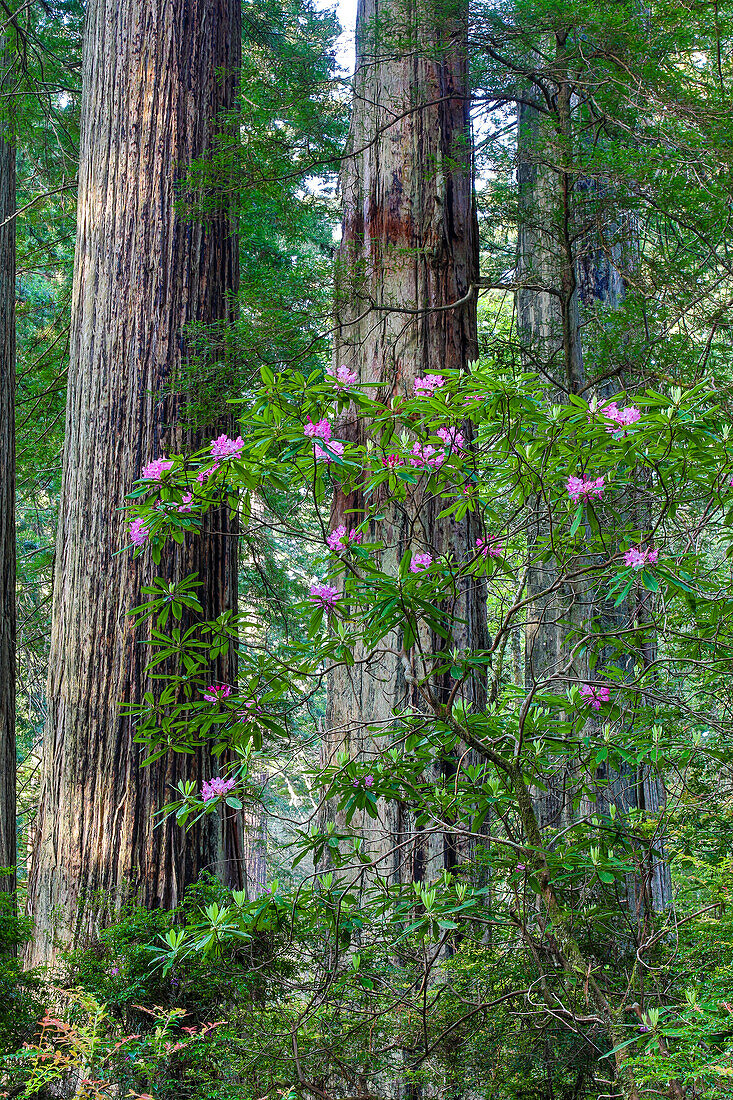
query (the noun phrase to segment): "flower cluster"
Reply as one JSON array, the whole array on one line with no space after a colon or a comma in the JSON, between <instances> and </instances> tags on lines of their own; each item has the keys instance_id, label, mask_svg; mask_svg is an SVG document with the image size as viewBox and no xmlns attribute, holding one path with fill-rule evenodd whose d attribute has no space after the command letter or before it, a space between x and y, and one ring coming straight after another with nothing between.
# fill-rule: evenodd
<instances>
[{"instance_id":1,"label":"flower cluster","mask_svg":"<svg viewBox=\"0 0 733 1100\"><path fill-rule=\"evenodd\" d=\"M231 779L224 779L219 777L215 777L210 780L203 782L201 790L201 797L202 801L206 802L216 798L225 796L235 787L235 780Z\"/></svg>"},{"instance_id":2,"label":"flower cluster","mask_svg":"<svg viewBox=\"0 0 733 1100\"><path fill-rule=\"evenodd\" d=\"M496 536L491 536L485 540L480 537L476 539L476 550L480 552L484 558L489 557L500 557L503 552L503 547Z\"/></svg>"},{"instance_id":3,"label":"flower cluster","mask_svg":"<svg viewBox=\"0 0 733 1100\"><path fill-rule=\"evenodd\" d=\"M631 547L624 555L624 561L626 566L636 570L642 569L647 564L656 564L658 557L658 549L650 549L644 550L640 547Z\"/></svg>"},{"instance_id":4,"label":"flower cluster","mask_svg":"<svg viewBox=\"0 0 733 1100\"><path fill-rule=\"evenodd\" d=\"M453 427L449 428L444 427L437 429L437 434L447 448L448 446L452 451L457 452L461 451L465 443L465 437L457 428Z\"/></svg>"},{"instance_id":5,"label":"flower cluster","mask_svg":"<svg viewBox=\"0 0 733 1100\"><path fill-rule=\"evenodd\" d=\"M149 540L149 530L145 527L143 519L139 518L132 521L129 528L129 537L133 545L139 547Z\"/></svg>"},{"instance_id":6,"label":"flower cluster","mask_svg":"<svg viewBox=\"0 0 733 1100\"><path fill-rule=\"evenodd\" d=\"M410 463L413 467L430 468L437 470L441 467L446 460L446 456L444 452L440 451L428 444L424 445L416 442L411 449L409 456Z\"/></svg>"},{"instance_id":7,"label":"flower cluster","mask_svg":"<svg viewBox=\"0 0 733 1100\"><path fill-rule=\"evenodd\" d=\"M310 585L309 599L317 606L327 609L333 609L336 605L338 599L339 593L336 587L326 584L315 583Z\"/></svg>"},{"instance_id":8,"label":"flower cluster","mask_svg":"<svg viewBox=\"0 0 733 1100\"><path fill-rule=\"evenodd\" d=\"M243 449L245 445L244 441L240 435L236 440L229 438L226 434L223 434L211 442L211 447L210 452L212 457L216 459L221 459L238 455Z\"/></svg>"},{"instance_id":9,"label":"flower cluster","mask_svg":"<svg viewBox=\"0 0 733 1100\"><path fill-rule=\"evenodd\" d=\"M604 417L613 421L613 423L606 426L606 431L617 436L626 433L618 431L631 426L640 420L641 414L639 409L633 406L629 406L620 410L617 403L613 402L600 410Z\"/></svg>"},{"instance_id":10,"label":"flower cluster","mask_svg":"<svg viewBox=\"0 0 733 1100\"><path fill-rule=\"evenodd\" d=\"M365 788L371 788L374 783L374 779L373 775L369 774L365 776L364 775L363 784ZM357 778L355 778L352 785L357 788L361 786L361 781Z\"/></svg>"},{"instance_id":11,"label":"flower cluster","mask_svg":"<svg viewBox=\"0 0 733 1100\"><path fill-rule=\"evenodd\" d=\"M149 480L160 481L163 473L171 469L174 465L173 460L169 460L164 457L155 460L146 465L143 469L141 474L142 478Z\"/></svg>"},{"instance_id":12,"label":"flower cluster","mask_svg":"<svg viewBox=\"0 0 733 1100\"><path fill-rule=\"evenodd\" d=\"M592 709L599 710L602 703L608 703L610 700L610 692L607 686L594 686L587 684L583 684L580 689L580 696Z\"/></svg>"},{"instance_id":13,"label":"flower cluster","mask_svg":"<svg viewBox=\"0 0 733 1100\"><path fill-rule=\"evenodd\" d=\"M331 438L332 430L329 421L325 418L313 423L309 417L303 429L306 437L315 440L320 438L327 446L326 450L314 441L314 456L316 460L323 460L328 464L332 463L335 456L342 456L344 451L344 444Z\"/></svg>"},{"instance_id":14,"label":"flower cluster","mask_svg":"<svg viewBox=\"0 0 733 1100\"><path fill-rule=\"evenodd\" d=\"M307 438L316 439L320 439L328 443L331 439L332 431L329 421L325 418L313 423L309 416L303 429L304 433Z\"/></svg>"},{"instance_id":15,"label":"flower cluster","mask_svg":"<svg viewBox=\"0 0 733 1100\"><path fill-rule=\"evenodd\" d=\"M337 390L341 391L349 387L354 386L357 382L357 376L356 372L351 370L344 365L340 365L337 369L333 365L329 365L326 369L326 374L334 383Z\"/></svg>"},{"instance_id":16,"label":"flower cluster","mask_svg":"<svg viewBox=\"0 0 733 1100\"><path fill-rule=\"evenodd\" d=\"M329 440L326 448L322 448L319 444L314 444L314 456L316 460L324 460L326 464L330 464L334 461L334 457L339 457L343 456L344 450L344 443L334 440Z\"/></svg>"},{"instance_id":17,"label":"flower cluster","mask_svg":"<svg viewBox=\"0 0 733 1100\"><path fill-rule=\"evenodd\" d=\"M417 553L412 556L410 567L410 571L413 573L419 573L429 568L433 561L432 556L427 553Z\"/></svg>"},{"instance_id":18,"label":"flower cluster","mask_svg":"<svg viewBox=\"0 0 733 1100\"><path fill-rule=\"evenodd\" d=\"M209 685L203 694L203 698L208 701L215 703L219 702L230 696L231 692L231 688L227 685Z\"/></svg>"},{"instance_id":19,"label":"flower cluster","mask_svg":"<svg viewBox=\"0 0 733 1100\"><path fill-rule=\"evenodd\" d=\"M404 465L404 459L399 455L394 453L382 458L382 462L383 466L391 470Z\"/></svg>"},{"instance_id":20,"label":"flower cluster","mask_svg":"<svg viewBox=\"0 0 733 1100\"><path fill-rule=\"evenodd\" d=\"M570 498L574 503L581 501L589 501L596 498L602 499L604 490L604 475L594 479L586 479L570 476L567 481L567 491Z\"/></svg>"},{"instance_id":21,"label":"flower cluster","mask_svg":"<svg viewBox=\"0 0 733 1100\"><path fill-rule=\"evenodd\" d=\"M362 541L362 534L353 528L348 531L345 525L341 524L336 527L327 537L326 541L329 549L335 553L339 553L355 544L360 544Z\"/></svg>"},{"instance_id":22,"label":"flower cluster","mask_svg":"<svg viewBox=\"0 0 733 1100\"><path fill-rule=\"evenodd\" d=\"M439 375L429 374L422 378L416 378L413 384L414 394L419 397L430 396L438 389L444 385L444 378Z\"/></svg>"}]
</instances>

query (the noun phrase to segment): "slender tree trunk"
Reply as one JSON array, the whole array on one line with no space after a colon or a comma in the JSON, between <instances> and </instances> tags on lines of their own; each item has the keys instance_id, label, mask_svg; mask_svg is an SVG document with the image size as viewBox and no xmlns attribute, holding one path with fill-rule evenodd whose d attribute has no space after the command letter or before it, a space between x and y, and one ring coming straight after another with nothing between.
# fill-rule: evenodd
<instances>
[{"instance_id":1,"label":"slender tree trunk","mask_svg":"<svg viewBox=\"0 0 733 1100\"><path fill-rule=\"evenodd\" d=\"M517 322L522 354L528 368L539 372L547 381L547 400L562 401L581 388L584 377L578 310L578 292L573 280L573 256L563 247L568 235L570 212L562 172L553 166L558 164L557 130L526 101L519 106L517 163L519 208ZM525 686L530 690L564 690L568 679L576 678L584 671L569 660L567 634L590 617L592 602L584 584L565 581L554 557L541 552L551 545L553 532L540 494L530 504L528 538L530 561L527 578L527 594L534 599L528 610L525 637ZM560 827L567 822L571 788L569 762L559 764L555 774L547 777L547 790L537 797L540 826Z\"/></svg>"},{"instance_id":2,"label":"slender tree trunk","mask_svg":"<svg viewBox=\"0 0 733 1100\"><path fill-rule=\"evenodd\" d=\"M548 399L561 402L581 390L589 397L584 359L592 354L592 335L599 332L610 313L622 307L625 291L620 227L607 224L612 201L598 181L577 179L577 171L570 171L572 133L570 92L560 83L557 88L556 115L548 120L526 103L519 107L518 150L519 218L517 316L523 355L528 366L543 373L548 382ZM628 628L634 614L628 602L616 609L596 589L591 578L581 577L571 584L563 579L554 556L541 553L552 546L552 531L542 499L532 503L529 530L528 594L535 596L527 621L525 675L527 686L563 691L568 683L593 678L585 657L571 655L570 634L599 631L613 634ZM599 774L598 809L602 811L613 801L621 812L635 807L657 813L665 798L660 780L649 772L628 769L621 773ZM640 875L628 883L628 907L641 916L644 909L662 909L672 897L669 870L664 861L647 855ZM572 820L573 763L567 759L547 778L546 791L538 795L537 814L543 827L560 828ZM610 401L617 386L606 378L594 389L600 401ZM572 563L575 570L592 563L578 558ZM616 651L608 647L608 660L619 663ZM635 657L621 658L631 673Z\"/></svg>"},{"instance_id":3,"label":"slender tree trunk","mask_svg":"<svg viewBox=\"0 0 733 1100\"><path fill-rule=\"evenodd\" d=\"M473 197L468 111L466 45L467 5L455 4L449 12L418 0L359 0L357 30L357 60L349 151L342 178L344 200L343 229L337 285L335 362L355 370L361 383L378 383L381 398L412 396L415 377L464 368L477 354L475 283L478 272L478 237ZM405 652L400 631L390 641L391 654L358 653L355 668L335 672L330 679L325 752L329 758L342 746L367 760L389 743L394 714L422 709L413 680L424 675L413 648ZM442 503L417 486L404 505L380 501L383 520L374 524L373 537L385 542L381 567L394 571L406 548L464 557L482 530L474 513L459 522L437 519ZM360 824L380 873L394 882L432 878L457 860L456 844L447 833L429 840L418 832L405 806L382 803L377 821L365 818ZM486 645L486 597L483 583L470 578L460 591L454 611L461 623L452 641L462 650ZM358 492L347 496L336 489L331 525L357 523L365 503ZM364 443L364 425L347 417L338 434ZM446 760L435 765L436 782L454 766ZM434 687L439 697L448 698L448 678ZM428 638L426 648L443 648L444 642ZM461 429L470 439L470 424Z\"/></svg>"},{"instance_id":4,"label":"slender tree trunk","mask_svg":"<svg viewBox=\"0 0 733 1100\"><path fill-rule=\"evenodd\" d=\"M15 144L5 123L0 138L0 868L14 867L16 863L16 749L15 726L16 661L16 564L15 541L15 284ZM15 891L15 877L14 873L0 876L0 890ZM3 69L9 71L8 56L6 52Z\"/></svg>"},{"instance_id":5,"label":"slender tree trunk","mask_svg":"<svg viewBox=\"0 0 733 1100\"><path fill-rule=\"evenodd\" d=\"M179 208L180 183L190 165L212 147L219 111L232 105L241 48L239 0L92 0L88 7L84 51L81 155L67 419L56 564L42 794L29 886L29 908L37 923L33 961L50 958L54 933L64 942L80 942L103 917L96 898L114 907L127 890L147 906L174 906L202 870L218 870L238 884L238 852L225 848L218 819L210 816L186 834L170 822L155 827L154 816L179 778L199 780L212 772L206 753L171 755L143 769L133 721L120 716L119 703L138 702L153 685L145 675L146 652L131 628L127 612L140 601L140 588L158 574L173 581L196 571L204 584L199 591L206 620L236 605L237 567L235 531L224 509L209 513L200 534L165 550L160 567L146 554L133 560L121 507L143 464L160 455L197 447L212 437L185 429L179 400L169 392L188 356L185 325L228 318L237 278L237 254L232 222L224 213L202 221L187 219ZM231 684L236 672L232 659L221 659L212 675Z\"/></svg>"}]
</instances>

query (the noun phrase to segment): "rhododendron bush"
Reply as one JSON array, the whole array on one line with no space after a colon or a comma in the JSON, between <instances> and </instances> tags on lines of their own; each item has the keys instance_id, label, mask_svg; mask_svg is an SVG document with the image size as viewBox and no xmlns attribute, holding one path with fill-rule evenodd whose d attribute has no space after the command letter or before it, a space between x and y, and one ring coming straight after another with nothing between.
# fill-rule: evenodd
<instances>
[{"instance_id":1,"label":"rhododendron bush","mask_svg":"<svg viewBox=\"0 0 733 1100\"><path fill-rule=\"evenodd\" d=\"M160 698L137 709L138 735L149 757L204 742L211 746L211 773L200 786L182 782L166 809L184 826L226 804L237 809L258 799L257 769L286 748L298 713L332 669L395 650L416 679L418 705L394 710L388 738L374 736L362 752L343 751L314 771L311 781L317 804L306 828L293 823L298 858L315 861L292 898L289 920L305 925L314 920L315 902L335 945L378 943L396 958L406 937L422 942L434 965L447 951L503 925L527 941L537 934L537 904L551 917L564 983L607 1028L621 1075L644 1035L651 1054L659 1050L659 1025L617 1015L613 982L599 972L597 941L611 928L629 956L619 964L628 982L638 965L652 966L674 917L672 905L655 915L643 898L675 857L673 825L688 774L720 756L720 675L731 658L731 587L726 557L701 553L703 531L725 546L733 509L730 486L733 457L728 424L715 407L707 382L687 391L641 392L609 404L572 396L562 405L545 395L541 378L524 373L513 379L484 362L462 376L430 374L397 395L358 381L346 368L321 375L266 371L240 420L237 440L217 439L202 453L170 456L153 484L149 476L130 489L130 552L162 560L171 541L195 536L202 512L225 499L245 527L264 515L273 528L312 547L310 590L301 608L303 631L262 650L245 645L252 611L182 632L175 626L178 595L160 592L137 614L158 616L150 643L153 663L176 655L181 664ZM406 806L425 837L449 830L463 858L429 883L388 884L362 827L391 804ZM536 604L568 591L581 593L584 613L563 621L565 666L522 677L508 666L512 637L530 628ZM485 585L490 619L489 645L476 650L457 647L456 594L465 583ZM246 935L252 911L234 903L212 941L206 920L158 949L165 966L206 944ZM542 796L559 778L567 786L571 817L555 828L543 821ZM210 660L225 645L239 646L239 683L210 684ZM470 545L429 539L440 524L457 531L468 512L477 516L482 534ZM619 777L634 773L664 792L657 804L622 797ZM410 516L409 538L391 546L386 515L391 508ZM335 490L365 505L334 524L329 507ZM375 982L344 957L337 967L342 982ZM528 573L551 562L546 590L528 591ZM436 695L430 685L447 671L453 684L448 698ZM474 684L484 684L486 706L475 706ZM436 782L435 760L453 761ZM317 807L336 806L335 819Z\"/></svg>"},{"instance_id":2,"label":"rhododendron bush","mask_svg":"<svg viewBox=\"0 0 733 1100\"><path fill-rule=\"evenodd\" d=\"M201 514L224 499L246 529L257 521L311 548L299 631L261 647L249 645L256 609L180 631L180 607L195 604L196 576L173 592L160 581L136 615L156 619L149 645L153 664L177 659L178 671L163 674L163 695L136 709L139 738L149 759L206 742L212 765L200 784L182 781L163 810L185 827L226 804L236 812L259 801L262 765L289 750L299 715L333 670L396 652L415 679L417 704L393 709L389 737L376 728L357 751L347 745L310 772L313 812L290 822L295 873L292 895L281 890L249 904L242 898L180 931L154 949L160 966L246 938L266 919L295 938L316 935L336 953L335 971L308 954L308 974L323 1003L367 996L377 1005L402 1003L401 983L385 975L384 960L403 957L408 944L422 945L413 967L452 990L447 959L492 936L511 944L553 934L559 968L543 978L574 1019L584 1012L603 1024L605 1049L621 1081L636 1057L655 1058L664 1044L665 1018L620 1010L639 967L658 967L678 912L673 894L655 913L651 897L681 854L678 817L689 779L722 759L723 671L731 659L731 578L724 549L733 514L731 429L711 398L710 385L616 397L612 404L572 396L559 405L533 374L510 375L483 361L461 376L444 373L418 378L409 393L388 394L342 367L323 375L265 371L238 424L238 439L219 438L199 454L169 455L130 490L130 552L163 560L171 542L195 537ZM450 833L458 855L453 866L421 883L388 881L364 823L381 823L389 805L403 806L425 838ZM509 658L518 636L537 630L537 606L551 607L562 628L562 663L537 671ZM468 584L484 585L491 635L483 648L461 648L456 596ZM211 660L225 646L239 647L239 683L210 683ZM336 492L364 506L332 521L331 500ZM568 807L554 824L544 809L562 784ZM398 544L390 543L394 510L410 519ZM469 514L477 518L481 536L461 541L462 521ZM435 678L449 674L449 696L434 691ZM661 798L627 795L638 782ZM477 682L487 702L475 705Z\"/></svg>"}]
</instances>

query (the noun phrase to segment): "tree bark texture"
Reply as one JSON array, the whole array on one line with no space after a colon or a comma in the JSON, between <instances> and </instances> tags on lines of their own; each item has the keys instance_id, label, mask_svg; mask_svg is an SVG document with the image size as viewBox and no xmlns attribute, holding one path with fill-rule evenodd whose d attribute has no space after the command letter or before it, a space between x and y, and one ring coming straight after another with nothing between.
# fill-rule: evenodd
<instances>
[{"instance_id":1,"label":"tree bark texture","mask_svg":"<svg viewBox=\"0 0 733 1100\"><path fill-rule=\"evenodd\" d=\"M237 282L237 251L233 224L226 212L197 220L182 213L180 184L191 164L212 149L221 110L232 106L241 50L241 14L239 0L90 0L84 43L81 152L66 435L55 574L47 723L43 756L42 794L29 882L29 908L37 927L33 962L52 956L54 932L62 942L81 942L127 891L145 905L173 907L202 870L220 871L233 885L240 885L236 827L224 829L213 815L185 834L171 822L155 825L154 815L179 779L202 780L214 771L206 753L171 755L143 769L133 721L120 715L119 703L139 702L154 686L145 674L146 651L126 614L140 601L140 588L157 575L173 580L198 572L205 620L236 606L237 568L235 528L223 508L205 515L200 534L166 547L160 567L146 553L134 560L121 507L144 463L163 454L200 447L227 422L203 434L185 428L179 399L169 392L189 354L186 325L228 319ZM233 655L212 669L212 678L232 684L236 674Z\"/></svg>"},{"instance_id":2,"label":"tree bark texture","mask_svg":"<svg viewBox=\"0 0 733 1100\"><path fill-rule=\"evenodd\" d=\"M0 138L0 868L14 867L16 863L16 750L15 725L16 665L16 574L15 507L15 302L16 295L15 260L15 145L5 123ZM0 875L0 890L13 891L15 887L15 874ZM6 54L4 69L8 70Z\"/></svg>"},{"instance_id":3,"label":"tree bark texture","mask_svg":"<svg viewBox=\"0 0 733 1100\"><path fill-rule=\"evenodd\" d=\"M475 285L478 273L478 235L473 197L468 110L466 50L467 14L459 3L450 12L416 0L359 0L357 28L357 59L350 138L342 176L343 226L337 281L335 362L356 371L360 383L378 383L380 399L412 397L415 377L462 369L477 356ZM390 744L395 714L423 709L414 681L425 674L413 649L405 653L400 632L387 642L392 653L356 652L356 667L337 671L330 677L325 752L329 759L342 747L366 761ZM436 519L443 503L418 484L403 505L380 501L383 520L372 525L368 538L383 541L382 568L394 573L405 549L464 557L482 531L475 513L458 522ZM378 819L358 822L380 874L394 882L432 878L457 860L455 845L449 834L420 836L406 807L380 804ZM486 595L484 583L473 578L465 581L452 608L458 620L453 642L460 650L486 645ZM358 491L349 495L336 489L332 511L332 525L357 523L365 503ZM364 444L369 427L346 415L338 436ZM455 766L449 761L435 762L436 783ZM444 701L452 683L447 678L433 688ZM444 648L442 639L425 638L428 651ZM480 690L475 684L466 688L464 696ZM471 424L460 428L470 440Z\"/></svg>"}]
</instances>

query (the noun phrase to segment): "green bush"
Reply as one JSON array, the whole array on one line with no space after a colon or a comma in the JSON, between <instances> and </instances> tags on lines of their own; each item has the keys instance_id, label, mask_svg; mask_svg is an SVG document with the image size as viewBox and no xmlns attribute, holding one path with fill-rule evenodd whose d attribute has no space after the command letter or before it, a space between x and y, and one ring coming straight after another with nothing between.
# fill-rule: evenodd
<instances>
[{"instance_id":1,"label":"green bush","mask_svg":"<svg viewBox=\"0 0 733 1100\"><path fill-rule=\"evenodd\" d=\"M0 1056L7 1055L32 1038L38 1021L44 1010L44 983L40 970L24 971L22 965L22 948L32 935L32 920L18 914L14 895L2 892L0 896Z\"/></svg>"}]
</instances>

